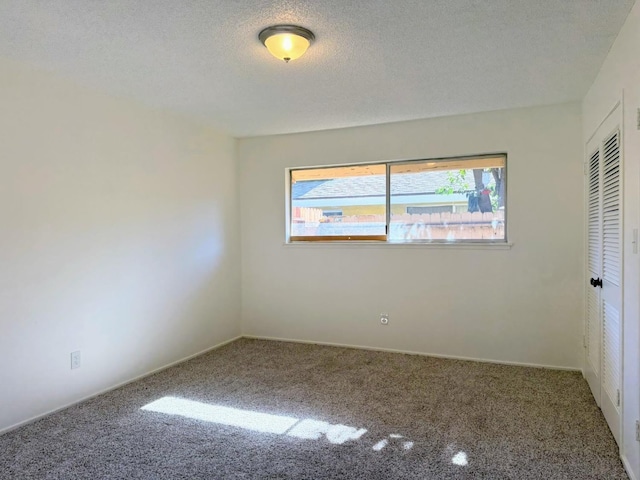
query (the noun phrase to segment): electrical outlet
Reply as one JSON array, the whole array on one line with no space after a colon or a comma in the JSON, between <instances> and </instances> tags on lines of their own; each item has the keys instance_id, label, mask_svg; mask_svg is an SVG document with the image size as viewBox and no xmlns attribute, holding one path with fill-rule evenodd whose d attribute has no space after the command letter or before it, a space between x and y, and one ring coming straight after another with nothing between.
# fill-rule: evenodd
<instances>
[{"instance_id":1,"label":"electrical outlet","mask_svg":"<svg viewBox=\"0 0 640 480\"><path fill-rule=\"evenodd\" d=\"M640 441L640 420L637 420L636 423L636 439L639 443Z\"/></svg>"},{"instance_id":2,"label":"electrical outlet","mask_svg":"<svg viewBox=\"0 0 640 480\"><path fill-rule=\"evenodd\" d=\"M71 369L75 369L80 368L81 364L81 352L79 351L75 351L71 353Z\"/></svg>"},{"instance_id":3,"label":"electrical outlet","mask_svg":"<svg viewBox=\"0 0 640 480\"><path fill-rule=\"evenodd\" d=\"M387 314L381 314L380 317L380 323L383 325L388 325L389 321L389 315Z\"/></svg>"}]
</instances>

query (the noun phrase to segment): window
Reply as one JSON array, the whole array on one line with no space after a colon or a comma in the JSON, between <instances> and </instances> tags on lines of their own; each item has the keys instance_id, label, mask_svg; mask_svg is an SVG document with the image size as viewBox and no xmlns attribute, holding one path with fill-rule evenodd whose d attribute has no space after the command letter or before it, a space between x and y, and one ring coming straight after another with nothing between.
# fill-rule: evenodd
<instances>
[{"instance_id":1,"label":"window","mask_svg":"<svg viewBox=\"0 0 640 480\"><path fill-rule=\"evenodd\" d=\"M406 213L411 214L420 214L443 213L453 213L455 207L452 205L437 205L433 206L406 206Z\"/></svg>"},{"instance_id":2,"label":"window","mask_svg":"<svg viewBox=\"0 0 640 480\"><path fill-rule=\"evenodd\" d=\"M381 164L338 167L291 170L291 209L290 240L386 240L386 164ZM341 212L340 216L331 214L337 211Z\"/></svg>"},{"instance_id":3,"label":"window","mask_svg":"<svg viewBox=\"0 0 640 480\"><path fill-rule=\"evenodd\" d=\"M340 210L323 210L323 216L328 217L341 217L343 216L343 212Z\"/></svg>"},{"instance_id":4,"label":"window","mask_svg":"<svg viewBox=\"0 0 640 480\"><path fill-rule=\"evenodd\" d=\"M506 242L506 154L482 156L312 168L290 169L290 202L289 241L373 240L394 243L437 243L478 242L489 243Z\"/></svg>"}]
</instances>

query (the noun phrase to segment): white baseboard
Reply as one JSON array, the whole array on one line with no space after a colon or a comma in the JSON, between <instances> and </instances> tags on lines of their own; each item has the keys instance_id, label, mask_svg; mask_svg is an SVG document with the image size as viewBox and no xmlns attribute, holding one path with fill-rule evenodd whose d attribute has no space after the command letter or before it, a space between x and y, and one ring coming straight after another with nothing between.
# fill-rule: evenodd
<instances>
[{"instance_id":1,"label":"white baseboard","mask_svg":"<svg viewBox=\"0 0 640 480\"><path fill-rule=\"evenodd\" d=\"M193 354L160 367L153 370L107 388L56 408L30 418L10 426L0 429L0 435L36 421L42 418L80 403L121 387L139 380L164 370L221 347L240 339L242 336L240 335Z\"/></svg>"},{"instance_id":2,"label":"white baseboard","mask_svg":"<svg viewBox=\"0 0 640 480\"><path fill-rule=\"evenodd\" d=\"M633 470L627 459L625 455L621 455L621 459L624 467L628 476L629 476L630 480L638 480L638 479L634 474Z\"/></svg>"},{"instance_id":3,"label":"white baseboard","mask_svg":"<svg viewBox=\"0 0 640 480\"><path fill-rule=\"evenodd\" d=\"M574 367L558 366L539 364L516 362L477 358L460 356L439 354L424 352L420 352L387 348L345 344L329 342L272 337L256 335L248 335L244 334L243 338L263 340L278 341L294 343L311 344L367 350L394 353L398 353L433 357L487 363L548 369L581 372L580 368Z\"/></svg>"}]
</instances>

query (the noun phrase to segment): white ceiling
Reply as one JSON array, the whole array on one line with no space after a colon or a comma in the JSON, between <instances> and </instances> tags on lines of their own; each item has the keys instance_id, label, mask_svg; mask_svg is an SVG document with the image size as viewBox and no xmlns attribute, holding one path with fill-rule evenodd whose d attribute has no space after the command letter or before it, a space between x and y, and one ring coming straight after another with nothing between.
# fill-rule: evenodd
<instances>
[{"instance_id":1,"label":"white ceiling","mask_svg":"<svg viewBox=\"0 0 640 480\"><path fill-rule=\"evenodd\" d=\"M0 56L59 73L81 84L156 106L204 118L216 127L235 136L263 135L343 127L579 100L586 93L635 0L283 0L0 0ZM287 65L271 56L256 37L262 28L277 23L295 23L313 30L317 39L304 57Z\"/></svg>"}]
</instances>

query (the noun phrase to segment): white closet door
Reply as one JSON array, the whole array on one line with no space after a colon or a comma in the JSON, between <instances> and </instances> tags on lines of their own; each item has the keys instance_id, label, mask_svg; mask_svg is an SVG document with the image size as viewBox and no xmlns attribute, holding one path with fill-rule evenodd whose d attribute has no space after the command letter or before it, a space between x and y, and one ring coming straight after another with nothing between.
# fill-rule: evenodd
<instances>
[{"instance_id":1,"label":"white closet door","mask_svg":"<svg viewBox=\"0 0 640 480\"><path fill-rule=\"evenodd\" d=\"M596 401L601 408L616 441L620 443L621 423L622 325L622 201L620 131L620 108L618 107L603 123L587 146L587 232L587 255L586 259L589 282L586 293L585 341L585 375Z\"/></svg>"},{"instance_id":2,"label":"white closet door","mask_svg":"<svg viewBox=\"0 0 640 480\"><path fill-rule=\"evenodd\" d=\"M602 262L601 257L602 243L601 226L600 149L598 143L595 150L588 159L587 174L587 275L592 281L601 277ZM587 290L585 337L585 375L597 404L600 405L601 386L600 371L601 357L600 353L601 337L601 328L600 289L591 285Z\"/></svg>"},{"instance_id":3,"label":"white closet door","mask_svg":"<svg viewBox=\"0 0 640 480\"><path fill-rule=\"evenodd\" d=\"M621 187L620 136L617 128L605 138L602 148L602 218L603 246L602 255L603 269L601 298L602 320L602 390L601 407L616 439L619 443L621 410L622 337L621 333L622 293L621 285L622 281L621 269L622 244Z\"/></svg>"}]
</instances>

